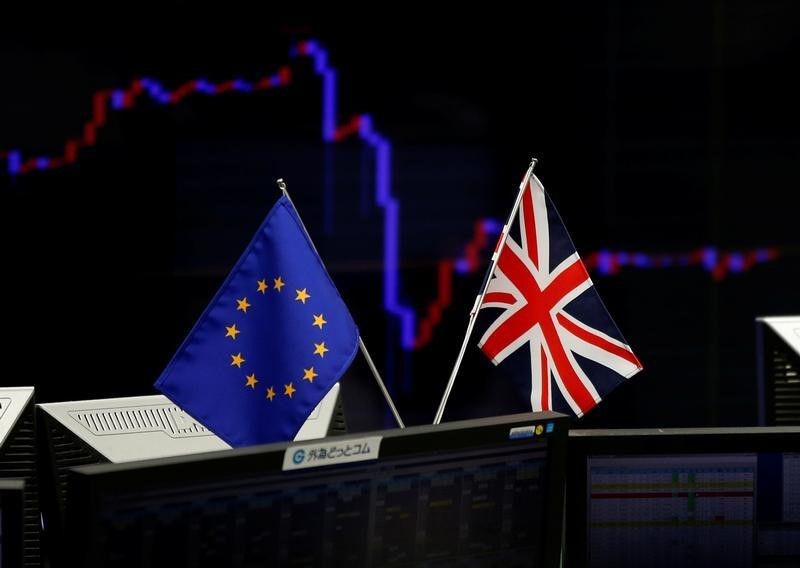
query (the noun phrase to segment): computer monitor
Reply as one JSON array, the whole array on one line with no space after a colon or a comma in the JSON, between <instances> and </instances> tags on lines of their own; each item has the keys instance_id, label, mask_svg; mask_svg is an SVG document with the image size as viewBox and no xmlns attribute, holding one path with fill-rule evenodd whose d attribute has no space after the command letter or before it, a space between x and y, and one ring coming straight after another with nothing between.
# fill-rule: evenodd
<instances>
[{"instance_id":1,"label":"computer monitor","mask_svg":"<svg viewBox=\"0 0 800 568\"><path fill-rule=\"evenodd\" d=\"M22 531L24 548L21 561L13 566L39 567L41 562L41 530L39 506L37 461L34 416L34 387L2 387L0 391L0 480L12 480L25 482L22 505L23 520Z\"/></svg>"},{"instance_id":2,"label":"computer monitor","mask_svg":"<svg viewBox=\"0 0 800 568\"><path fill-rule=\"evenodd\" d=\"M231 447L163 395L141 396L37 404L41 453L40 459L42 477L41 510L49 556L60 554L64 517L64 507L67 497L66 470L75 466L100 463L121 463L172 456L227 450ZM296 441L321 438L336 432L343 422L338 382L314 409L296 436Z\"/></svg>"},{"instance_id":3,"label":"computer monitor","mask_svg":"<svg viewBox=\"0 0 800 568\"><path fill-rule=\"evenodd\" d=\"M24 552L24 497L25 483L23 479L0 479L0 568L15 568L23 566Z\"/></svg>"},{"instance_id":4,"label":"computer monitor","mask_svg":"<svg viewBox=\"0 0 800 568\"><path fill-rule=\"evenodd\" d=\"M69 472L70 498L67 504L69 563L89 568L103 566L345 566L352 568L375 566L449 566L558 567L562 540L564 466L568 417L550 412L507 416L371 432L311 442L258 446L228 451L139 462L76 467Z\"/></svg>"},{"instance_id":5,"label":"computer monitor","mask_svg":"<svg viewBox=\"0 0 800 568\"><path fill-rule=\"evenodd\" d=\"M729 428L613 430L572 430L569 435L566 501L566 565L597 568L722 566L727 567L800 566L800 427L753 427Z\"/></svg>"},{"instance_id":6,"label":"computer monitor","mask_svg":"<svg viewBox=\"0 0 800 568\"><path fill-rule=\"evenodd\" d=\"M793 316L756 317L756 348L758 381L759 425L800 425L800 315Z\"/></svg>"}]
</instances>

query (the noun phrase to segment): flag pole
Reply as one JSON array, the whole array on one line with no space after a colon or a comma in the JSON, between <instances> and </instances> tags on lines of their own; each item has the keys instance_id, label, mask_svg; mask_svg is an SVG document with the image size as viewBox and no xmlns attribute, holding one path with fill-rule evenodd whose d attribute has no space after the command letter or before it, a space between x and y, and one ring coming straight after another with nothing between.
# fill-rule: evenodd
<instances>
[{"instance_id":1,"label":"flag pole","mask_svg":"<svg viewBox=\"0 0 800 568\"><path fill-rule=\"evenodd\" d=\"M359 333L359 347L389 407L393 415L396 422L400 428L406 428L378 371ZM294 209L294 205L289 195L285 181L280 177L276 182L283 195L288 199ZM320 256L298 212L297 216L300 220L301 226L316 254Z\"/></svg>"},{"instance_id":2,"label":"flag pole","mask_svg":"<svg viewBox=\"0 0 800 568\"><path fill-rule=\"evenodd\" d=\"M495 270L501 253L505 245L509 228L518 211L524 190L538 161L536 158L532 158L528 169L520 185L517 196L511 211L501 233L488 270L485 275L481 290L477 297L471 310L466 333L458 355L433 422L434 425L440 423L458 371L462 361L478 315L478 311L482 303Z\"/></svg>"}]
</instances>

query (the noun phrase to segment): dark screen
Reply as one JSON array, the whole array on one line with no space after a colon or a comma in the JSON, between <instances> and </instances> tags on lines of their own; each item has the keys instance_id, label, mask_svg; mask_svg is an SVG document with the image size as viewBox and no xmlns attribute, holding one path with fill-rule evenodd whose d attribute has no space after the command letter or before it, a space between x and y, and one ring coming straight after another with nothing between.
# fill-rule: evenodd
<instances>
[{"instance_id":1,"label":"dark screen","mask_svg":"<svg viewBox=\"0 0 800 568\"><path fill-rule=\"evenodd\" d=\"M673 431L662 436L616 437L607 435L601 440L581 440L582 447L573 458L570 499L576 515L568 521L567 547L573 557L569 565L594 567L685 566L763 567L796 565L800 559L800 454L797 437L800 431L777 433L764 429L756 433L698 434L681 436Z\"/></svg>"},{"instance_id":2,"label":"dark screen","mask_svg":"<svg viewBox=\"0 0 800 568\"><path fill-rule=\"evenodd\" d=\"M379 566L552 566L560 554L560 489L558 424L551 420L527 438L510 442L508 428L501 439L439 444L435 435L416 448L412 436L383 439L378 460L282 473L267 465L273 457L253 455L249 465L235 459L235 450L225 464L177 460L170 470L136 471L135 466L87 466L75 477L69 500L76 506L68 516L74 551L86 565L145 566ZM87 473L93 470L110 472L105 478ZM400 453L397 444L406 444Z\"/></svg>"},{"instance_id":3,"label":"dark screen","mask_svg":"<svg viewBox=\"0 0 800 568\"><path fill-rule=\"evenodd\" d=\"M38 560L38 547L35 558L26 558L23 537L32 538L24 534L23 508L25 483L23 479L0 479L0 568L13 568L21 566L34 566L33 560Z\"/></svg>"}]
</instances>

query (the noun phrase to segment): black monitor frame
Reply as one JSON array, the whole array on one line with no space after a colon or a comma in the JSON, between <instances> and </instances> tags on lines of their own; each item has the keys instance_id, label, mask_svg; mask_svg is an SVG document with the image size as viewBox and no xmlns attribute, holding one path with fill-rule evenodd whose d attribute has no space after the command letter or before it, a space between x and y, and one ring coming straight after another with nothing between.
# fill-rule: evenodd
<instances>
[{"instance_id":1,"label":"black monitor frame","mask_svg":"<svg viewBox=\"0 0 800 568\"><path fill-rule=\"evenodd\" d=\"M23 566L23 558L24 542L23 535L24 513L25 479L12 479L0 479L0 568L11 568Z\"/></svg>"},{"instance_id":2,"label":"black monitor frame","mask_svg":"<svg viewBox=\"0 0 800 568\"><path fill-rule=\"evenodd\" d=\"M73 547L67 554L73 564L88 567L103 565L103 560L91 543L97 542L93 521L102 509L105 496L114 494L124 488L126 494L184 487L192 483L202 484L232 477L230 472L243 472L246 484L247 475L285 482L293 476L314 476L314 470L282 471L285 457L297 452L297 447L318 443L310 441L290 444L284 443L121 464L102 464L77 467L69 471L69 498L67 502L67 542ZM374 435L381 436L378 463L395 459L438 457L446 458L448 452L463 452L522 451L526 446L547 447L547 486L541 566L555 567L560 565L563 530L563 491L565 475L568 417L557 413L545 412L534 414L530 413L388 430L329 438L327 442L340 445ZM321 466L327 470L351 468L351 464ZM356 463L354 471L362 464Z\"/></svg>"},{"instance_id":3,"label":"black monitor frame","mask_svg":"<svg viewBox=\"0 0 800 568\"><path fill-rule=\"evenodd\" d=\"M800 452L800 427L775 427L682 428L644 429L577 429L569 431L567 467L566 506L565 513L565 567L588 567L587 503L588 485L587 459L591 456L643 456L661 455L767 453Z\"/></svg>"}]
</instances>

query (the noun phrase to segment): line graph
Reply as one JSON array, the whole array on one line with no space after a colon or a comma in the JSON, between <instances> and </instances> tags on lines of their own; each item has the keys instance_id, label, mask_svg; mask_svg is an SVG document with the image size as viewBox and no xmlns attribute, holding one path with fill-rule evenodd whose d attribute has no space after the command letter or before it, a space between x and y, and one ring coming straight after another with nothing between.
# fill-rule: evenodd
<instances>
[{"instance_id":1,"label":"line graph","mask_svg":"<svg viewBox=\"0 0 800 568\"><path fill-rule=\"evenodd\" d=\"M25 158L19 149L0 151L0 157L6 160L6 172L12 177L39 171L55 169L76 163L81 150L97 145L97 132L106 125L109 108L116 111L131 109L144 93L154 102L165 105L181 103L191 93L199 93L209 95L218 95L234 91L245 92L255 92L288 85L291 81L291 69L287 66L282 66L274 75L262 77L254 81L235 79L214 83L201 79L190 80L172 91L165 88L159 81L149 78L135 78L127 88L96 91L92 97L92 114L90 119L84 123L81 136L68 139L64 142L62 154L53 155L42 155Z\"/></svg>"},{"instance_id":2,"label":"line graph","mask_svg":"<svg viewBox=\"0 0 800 568\"><path fill-rule=\"evenodd\" d=\"M383 212L382 302L384 310L399 321L401 348L408 352L431 343L445 310L451 305L455 275L474 274L488 263L487 247L501 231L502 222L494 219L479 219L473 223L473 234L459 258L441 258L436 263L437 286L434 298L420 311L401 302L400 221L401 203L393 192L391 174L392 142L375 127L373 119L369 114L356 114L340 124L337 117L338 73L330 64L328 51L317 40L306 40L291 46L289 54L292 59L309 58L322 83L321 140L332 145L356 136L374 152L374 200ZM143 77L134 79L124 88L99 90L92 95L91 116L82 126L81 135L64 140L61 152L50 155L26 155L18 148L0 150L0 163L5 160L5 170L11 178L76 164L82 150L98 144L98 133L107 123L109 111L120 112L132 108L145 97L159 105L177 105L193 94L214 96L232 92L253 93L291 85L293 80L292 68L288 64L279 67L275 73L250 80L235 78L214 83L203 78L189 80L170 90L155 78ZM599 250L583 256L588 270L602 276L614 276L624 268L659 269L701 266L717 283L730 274L742 273L761 263L773 261L780 256L780 251L774 247L734 251L721 251L711 245L686 252L655 254L643 252Z\"/></svg>"}]
</instances>

